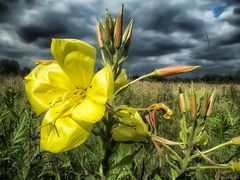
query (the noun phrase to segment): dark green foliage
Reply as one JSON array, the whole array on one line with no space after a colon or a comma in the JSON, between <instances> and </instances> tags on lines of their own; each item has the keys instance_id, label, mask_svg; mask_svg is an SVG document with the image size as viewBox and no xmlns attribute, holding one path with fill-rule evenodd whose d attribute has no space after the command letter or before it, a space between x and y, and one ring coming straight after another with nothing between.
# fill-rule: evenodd
<instances>
[{"instance_id":1,"label":"dark green foliage","mask_svg":"<svg viewBox=\"0 0 240 180\"><path fill-rule=\"evenodd\" d=\"M14 76L18 75L25 76L32 70L28 67L25 67L21 68L19 63L16 60L2 59L0 61L0 75L16 75Z\"/></svg>"},{"instance_id":2,"label":"dark green foliage","mask_svg":"<svg viewBox=\"0 0 240 180\"><path fill-rule=\"evenodd\" d=\"M14 60L3 59L1 60L0 61L0 74L3 75L7 75L11 74L18 75L20 71L20 66L18 62Z\"/></svg>"}]
</instances>

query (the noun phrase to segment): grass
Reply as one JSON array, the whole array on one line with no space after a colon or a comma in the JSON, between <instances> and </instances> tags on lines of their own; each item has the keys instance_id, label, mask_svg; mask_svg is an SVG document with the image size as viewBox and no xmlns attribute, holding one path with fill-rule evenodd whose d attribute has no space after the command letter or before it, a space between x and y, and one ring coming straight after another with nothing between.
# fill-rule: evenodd
<instances>
[{"instance_id":1,"label":"grass","mask_svg":"<svg viewBox=\"0 0 240 180\"><path fill-rule=\"evenodd\" d=\"M87 142L75 149L59 154L53 154L39 150L39 130L38 126L41 124L42 116L36 117L27 100L24 90L23 79L20 77L0 77L0 93L1 91L0 101L0 179L100 179L100 173L103 168L101 164L105 151L104 144L100 136L93 134L88 138ZM190 83L180 83L154 82L142 81L133 85L118 97L117 103L124 104L134 107L145 107L157 102L162 102L169 106L174 112L173 116L171 120L163 120L160 112L157 116L158 126L158 134L169 139L177 140L181 115L178 108L178 88L179 84L184 90L190 89ZM163 158L166 152L161 147L162 157L159 157L153 146L143 142L141 143L133 143L117 144L112 157L110 164L114 166L127 156L126 162L110 171L109 179L161 179L169 179L169 168L166 162ZM194 85L198 92L215 88L217 89L217 100L215 104L214 115L207 121L207 129L209 136L208 148L213 146L231 139L231 138L240 134L240 85L232 84L211 85L211 84L198 83ZM226 163L232 160L240 157L240 150L239 146L228 146L211 155L214 160L221 163ZM240 178L240 174L231 172L208 170L196 172L198 179L214 179L214 176L220 176L224 179L236 179Z\"/></svg>"}]
</instances>

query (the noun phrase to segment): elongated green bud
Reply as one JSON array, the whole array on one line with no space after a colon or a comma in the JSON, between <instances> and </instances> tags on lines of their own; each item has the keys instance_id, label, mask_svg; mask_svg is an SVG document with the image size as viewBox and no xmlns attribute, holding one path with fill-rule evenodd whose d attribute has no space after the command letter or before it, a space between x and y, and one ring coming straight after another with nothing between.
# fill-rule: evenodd
<instances>
[{"instance_id":1,"label":"elongated green bud","mask_svg":"<svg viewBox=\"0 0 240 180\"><path fill-rule=\"evenodd\" d=\"M110 16L112 15L108 15L108 20L109 26L111 37L113 37L114 33L114 29L115 23L112 17Z\"/></svg>"},{"instance_id":2,"label":"elongated green bud","mask_svg":"<svg viewBox=\"0 0 240 180\"><path fill-rule=\"evenodd\" d=\"M206 117L207 110L209 106L209 97L208 93L206 93L203 100L201 108L200 114L202 117Z\"/></svg>"},{"instance_id":3,"label":"elongated green bud","mask_svg":"<svg viewBox=\"0 0 240 180\"><path fill-rule=\"evenodd\" d=\"M105 27L103 35L103 42L107 44L109 44L110 40L110 33L109 20L109 16L107 12L106 11L105 20Z\"/></svg>"}]
</instances>

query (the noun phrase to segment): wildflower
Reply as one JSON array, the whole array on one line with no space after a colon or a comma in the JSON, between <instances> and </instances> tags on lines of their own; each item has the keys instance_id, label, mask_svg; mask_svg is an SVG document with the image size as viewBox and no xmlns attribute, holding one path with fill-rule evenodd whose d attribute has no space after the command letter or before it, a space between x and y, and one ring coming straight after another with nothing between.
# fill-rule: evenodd
<instances>
[{"instance_id":1,"label":"wildflower","mask_svg":"<svg viewBox=\"0 0 240 180\"><path fill-rule=\"evenodd\" d=\"M41 126L41 134L40 145L42 149L55 153L68 150L78 146L84 142L90 133L93 124L101 119L105 112L105 104L113 91L113 77L111 69L109 65L107 65L101 70L94 75L93 74L94 66L96 58L96 52L95 48L84 42L79 40L69 39L52 39L51 51L55 59L52 61L48 61L38 65L32 70L30 74L25 77L25 86L28 98L31 104L38 115L46 111L46 113Z\"/></svg>"},{"instance_id":2,"label":"wildflower","mask_svg":"<svg viewBox=\"0 0 240 180\"><path fill-rule=\"evenodd\" d=\"M148 130L147 126L142 119L138 112L133 108L125 108L127 109L123 109L118 112L117 113L118 119L119 121L112 130L112 138L116 141L135 141L140 140L148 136L150 136L150 132Z\"/></svg>"}]
</instances>

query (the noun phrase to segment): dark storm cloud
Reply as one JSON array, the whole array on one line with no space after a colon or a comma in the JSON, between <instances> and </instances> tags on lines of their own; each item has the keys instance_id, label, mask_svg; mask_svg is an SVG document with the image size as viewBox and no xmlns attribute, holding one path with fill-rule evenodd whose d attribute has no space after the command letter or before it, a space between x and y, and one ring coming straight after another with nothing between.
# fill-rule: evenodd
<instances>
[{"instance_id":1,"label":"dark storm cloud","mask_svg":"<svg viewBox=\"0 0 240 180\"><path fill-rule=\"evenodd\" d=\"M28 7L29 8L33 6L36 2L36 0L4 0L0 0L0 23L3 22L11 20L17 15L21 14L21 13L23 9Z\"/></svg>"},{"instance_id":2,"label":"dark storm cloud","mask_svg":"<svg viewBox=\"0 0 240 180\"><path fill-rule=\"evenodd\" d=\"M162 67L168 65L189 64L206 66L206 70L214 72L220 71L225 67L236 67L237 59L240 59L238 50L240 45L240 15L239 11L240 5L238 0L194 0L190 1L186 0L171 0L167 1L161 0L150 1L147 3L142 0L134 0L130 1L125 0L125 25L132 17L135 18L132 46L130 50L129 59L125 67L132 71L131 75L149 72L157 67ZM51 0L44 0L40 1L34 0L0 0L0 58L14 58L18 60L22 66L29 64L31 59L42 58L51 58L49 47L50 49L51 38L55 37L83 39L95 45L95 21L97 16L103 19L105 7L115 15L118 13L121 2L104 0L100 1L94 0L83 0L79 1L69 0L61 0L57 1ZM226 6L221 3L228 3L225 8L218 17L214 17L213 9L219 6ZM210 41L210 45L207 43L205 31L207 31ZM226 15L225 11L232 11ZM204 69L198 72L206 72Z\"/></svg>"},{"instance_id":3,"label":"dark storm cloud","mask_svg":"<svg viewBox=\"0 0 240 180\"><path fill-rule=\"evenodd\" d=\"M146 17L147 16L140 16L140 21L144 28L149 29L156 31L161 32L168 34L174 32L179 31L192 32L190 33L198 32L202 29L204 29L204 24L203 20L200 19L192 16L186 11L186 7L183 7L186 5L175 5L177 6L172 5L164 4L160 1L155 5L148 8L143 8L144 12L150 14Z\"/></svg>"},{"instance_id":4,"label":"dark storm cloud","mask_svg":"<svg viewBox=\"0 0 240 180\"><path fill-rule=\"evenodd\" d=\"M19 30L19 34L23 39L24 41L28 43L31 42L38 40L40 38L49 38L53 36L60 35L67 32L67 27L62 24L54 24L54 26L44 26L30 25L22 27Z\"/></svg>"},{"instance_id":5,"label":"dark storm cloud","mask_svg":"<svg viewBox=\"0 0 240 180\"><path fill-rule=\"evenodd\" d=\"M34 43L40 47L45 48L49 48L51 40L51 38L58 37L58 38L63 37L69 38L70 36L73 38L93 37L94 31L87 25L90 17L84 17L83 14L89 14L92 10L89 8L84 7L76 9L77 8L71 5L69 11L65 12L47 11L36 17L35 21L29 24L19 27L18 30L19 35L25 42L30 43ZM76 20L82 22L78 24L72 21L75 18L79 18ZM79 28L79 24L86 24L83 28Z\"/></svg>"},{"instance_id":6,"label":"dark storm cloud","mask_svg":"<svg viewBox=\"0 0 240 180\"><path fill-rule=\"evenodd\" d=\"M133 54L136 56L143 56L147 57L163 55L179 52L182 49L194 47L194 45L188 42L181 42L176 39L165 36L166 37L153 37L147 36L143 34L142 35L138 34L133 40L134 44L132 45L131 54Z\"/></svg>"},{"instance_id":7,"label":"dark storm cloud","mask_svg":"<svg viewBox=\"0 0 240 180\"><path fill-rule=\"evenodd\" d=\"M232 16L227 16L227 17L220 19L224 22L226 22L234 26L239 27L240 27L240 6L238 5L237 7L233 8L231 15ZM240 5L240 0L239 3Z\"/></svg>"},{"instance_id":8,"label":"dark storm cloud","mask_svg":"<svg viewBox=\"0 0 240 180\"><path fill-rule=\"evenodd\" d=\"M218 45L230 45L238 43L240 43L240 31L235 31L237 32L228 33L221 37L221 38L218 43Z\"/></svg>"},{"instance_id":9,"label":"dark storm cloud","mask_svg":"<svg viewBox=\"0 0 240 180\"><path fill-rule=\"evenodd\" d=\"M233 12L235 15L240 15L240 7L238 7L234 9Z\"/></svg>"},{"instance_id":10,"label":"dark storm cloud","mask_svg":"<svg viewBox=\"0 0 240 180\"><path fill-rule=\"evenodd\" d=\"M208 46L200 47L193 49L191 54L194 60L195 58L196 62L198 59L203 59L212 61L218 63L218 61L227 61L231 59L240 59L239 46L238 44L230 44L232 45L222 46L218 46L212 45L214 46Z\"/></svg>"},{"instance_id":11,"label":"dark storm cloud","mask_svg":"<svg viewBox=\"0 0 240 180\"><path fill-rule=\"evenodd\" d=\"M4 0L0 0L0 22L4 22L6 20L10 17L13 10L13 8L15 8L17 6L18 2L17 0L16 2L11 0L9 1Z\"/></svg>"}]
</instances>

